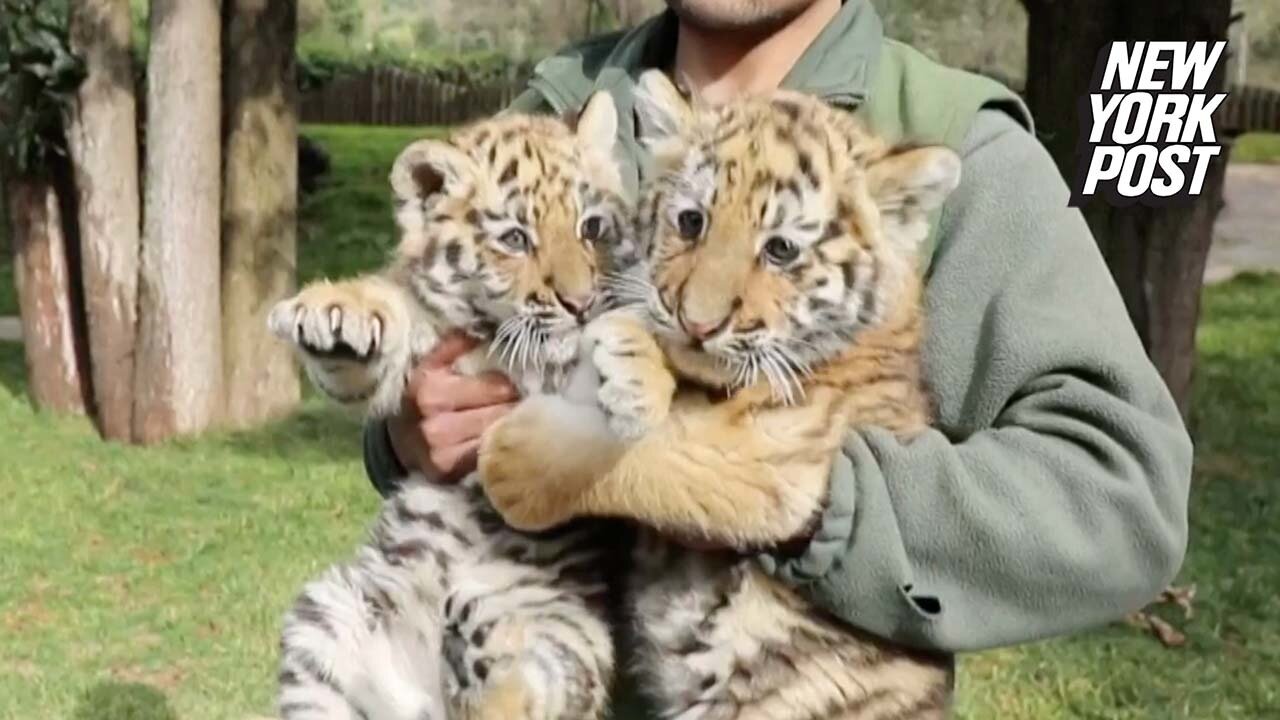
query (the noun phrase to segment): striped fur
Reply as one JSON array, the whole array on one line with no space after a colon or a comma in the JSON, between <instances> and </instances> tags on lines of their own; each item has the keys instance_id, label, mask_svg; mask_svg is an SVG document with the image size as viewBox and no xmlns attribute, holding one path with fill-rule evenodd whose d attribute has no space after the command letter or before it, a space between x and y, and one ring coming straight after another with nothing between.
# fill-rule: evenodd
<instances>
[{"instance_id":1,"label":"striped fur","mask_svg":"<svg viewBox=\"0 0 1280 720\"><path fill-rule=\"evenodd\" d=\"M716 108L691 107L660 73L643 75L638 110L657 169L640 204L638 238L648 261L617 283L640 310L607 314L587 329L592 363L600 376L599 407L581 408L557 397L526 402L488 434L481 453L482 482L498 510L517 528L549 527L575 516L622 516L686 541L678 546L653 535L640 545L630 592L639 641L638 673L666 719L926 719L946 717L952 691L953 659L914 652L867 635L822 612L749 559L755 552L800 538L815 527L825 497L831 461L849 430L874 426L908 439L928 426L931 409L921 381L920 354L923 325L915 254L927 231L927 216L958 182L959 160L946 148L888 148L845 113L807 97L784 92ZM729 551L690 551L685 545L734 548Z\"/></svg>"},{"instance_id":2,"label":"striped fur","mask_svg":"<svg viewBox=\"0 0 1280 720\"><path fill-rule=\"evenodd\" d=\"M401 237L394 261L381 273L346 281L315 283L275 308L269 321L275 333L295 344L314 384L334 399L379 417L397 409L408 370L447 328L461 328L486 342L457 368L469 373L493 366L514 377L526 395L561 391L574 365L583 324L600 306L598 290L611 265L632 255L631 224L611 154L617 126L611 99L601 94L588 104L574 130L559 120L510 114L456 132L448 142L418 142L403 151L392 172ZM435 486L413 476L382 507L369 541L350 562L333 567L306 586L285 618L281 647L279 710L282 720L587 720L602 716L615 663L603 599L606 539L595 524L535 535L513 531L493 512L473 475L458 486Z\"/></svg>"},{"instance_id":3,"label":"striped fur","mask_svg":"<svg viewBox=\"0 0 1280 720\"><path fill-rule=\"evenodd\" d=\"M286 617L281 643L279 712L283 720L350 718L423 720L502 718L574 719L600 716L613 672L613 649L605 617L603 573L608 545L599 525L577 526L536 538L508 529L485 503L473 477L459 486L437 486L413 480L385 503L368 542L349 563L333 567L306 585Z\"/></svg>"},{"instance_id":4,"label":"striped fur","mask_svg":"<svg viewBox=\"0 0 1280 720\"><path fill-rule=\"evenodd\" d=\"M273 308L267 322L277 336L295 345L312 383L336 401L383 417L397 412L408 371L446 329L461 329L485 344L458 364L465 373L497 368L514 379L525 393L543 393L564 378L575 357L582 325L603 306L600 279L614 267L636 261L630 210L613 156L618 121L611 98L602 92L590 101L573 131L562 120L511 113L457 130L447 141L421 140L402 151L391 171L400 241L390 265L378 273L345 280L314 282Z\"/></svg>"}]
</instances>

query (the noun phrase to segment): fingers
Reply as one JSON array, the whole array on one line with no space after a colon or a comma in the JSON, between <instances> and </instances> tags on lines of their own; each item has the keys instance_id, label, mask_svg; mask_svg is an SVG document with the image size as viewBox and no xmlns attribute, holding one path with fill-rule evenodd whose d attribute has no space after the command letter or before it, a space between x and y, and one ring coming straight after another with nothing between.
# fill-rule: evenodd
<instances>
[{"instance_id":1,"label":"fingers","mask_svg":"<svg viewBox=\"0 0 1280 720\"><path fill-rule=\"evenodd\" d=\"M416 371L410 382L409 390L419 412L428 418L436 414L484 407L512 402L518 399L518 392L512 383L499 373L486 373L475 376L460 376L448 370L430 369Z\"/></svg>"},{"instance_id":2,"label":"fingers","mask_svg":"<svg viewBox=\"0 0 1280 720\"><path fill-rule=\"evenodd\" d=\"M462 333L444 335L412 372L405 393L402 417L411 422L403 434L412 436L401 443L425 454L421 464L445 481L455 481L475 469L480 439L487 428L511 410L520 396L514 385L500 373L492 372L474 376L459 375L452 370L454 362L478 346L478 341Z\"/></svg>"},{"instance_id":3,"label":"fingers","mask_svg":"<svg viewBox=\"0 0 1280 720\"><path fill-rule=\"evenodd\" d=\"M448 482L457 481L471 472L476 468L478 452L480 443L479 438L459 445L440 448L433 447L430 451L429 459L432 465L439 473L442 480Z\"/></svg>"},{"instance_id":4,"label":"fingers","mask_svg":"<svg viewBox=\"0 0 1280 720\"><path fill-rule=\"evenodd\" d=\"M493 423L508 413L515 407L515 403L503 403L484 406L466 410L436 414L421 422L421 432L430 448L443 448L476 442Z\"/></svg>"},{"instance_id":5,"label":"fingers","mask_svg":"<svg viewBox=\"0 0 1280 720\"><path fill-rule=\"evenodd\" d=\"M458 375L452 371L452 364L476 347L479 341L469 336L455 332L444 336L419 364L412 374L406 393L421 415L428 418L437 413L458 411L511 402L518 398L518 392L509 380L500 374L492 372L471 377Z\"/></svg>"},{"instance_id":6,"label":"fingers","mask_svg":"<svg viewBox=\"0 0 1280 720\"><path fill-rule=\"evenodd\" d=\"M435 346L422 360L420 367L437 370L450 368L457 360L478 346L479 340L460 332L450 332L442 337Z\"/></svg>"},{"instance_id":7,"label":"fingers","mask_svg":"<svg viewBox=\"0 0 1280 720\"><path fill-rule=\"evenodd\" d=\"M457 442L442 444L428 444L426 422L410 415L388 418L388 430L393 451L402 465L410 471L418 471L434 481L447 483L459 480L475 469L480 443L480 437L470 437ZM478 418L470 418L462 424L473 427L485 424ZM446 428L446 433L461 434Z\"/></svg>"}]
</instances>

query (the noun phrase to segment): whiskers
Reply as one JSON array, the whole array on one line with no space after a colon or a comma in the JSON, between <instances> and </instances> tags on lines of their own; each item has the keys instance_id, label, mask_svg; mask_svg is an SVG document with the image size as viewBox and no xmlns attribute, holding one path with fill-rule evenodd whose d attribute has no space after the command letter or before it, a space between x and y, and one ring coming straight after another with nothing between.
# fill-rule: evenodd
<instances>
[{"instance_id":1,"label":"whiskers","mask_svg":"<svg viewBox=\"0 0 1280 720\"><path fill-rule=\"evenodd\" d=\"M723 369L733 389L740 389L764 381L768 383L775 398L784 404L795 405L805 399L804 381L813 375L813 358L822 358L820 346L803 338L791 338L784 342L770 339L757 342L744 341L734 344L733 350L725 354L713 353L709 354ZM656 286L640 272L609 273L605 278L605 292L611 308L632 308L646 314L658 332L678 332L679 325L673 312L664 304Z\"/></svg>"},{"instance_id":2,"label":"whiskers","mask_svg":"<svg viewBox=\"0 0 1280 720\"><path fill-rule=\"evenodd\" d=\"M734 363L737 367L733 381L734 387L740 388L755 384L762 379L768 383L774 397L786 405L794 405L804 399L805 394L803 381L814 374L812 367L789 347L777 342L769 342L752 348L745 356Z\"/></svg>"},{"instance_id":3,"label":"whiskers","mask_svg":"<svg viewBox=\"0 0 1280 720\"><path fill-rule=\"evenodd\" d=\"M507 367L523 371L531 369L537 371L543 370L545 354L544 348L549 338L549 334L543 322L532 316L518 313L509 317L501 323L495 332L488 352L490 356L497 356Z\"/></svg>"}]
</instances>

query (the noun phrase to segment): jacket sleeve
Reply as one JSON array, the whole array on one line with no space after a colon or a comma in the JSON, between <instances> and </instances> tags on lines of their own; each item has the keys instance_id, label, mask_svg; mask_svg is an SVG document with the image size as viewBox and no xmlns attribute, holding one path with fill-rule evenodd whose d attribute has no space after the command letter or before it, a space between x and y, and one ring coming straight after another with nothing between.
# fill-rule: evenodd
<instances>
[{"instance_id":1,"label":"jacket sleeve","mask_svg":"<svg viewBox=\"0 0 1280 720\"><path fill-rule=\"evenodd\" d=\"M392 447L385 420L371 420L365 424L363 436L363 457L366 474L375 490L384 497L389 496L399 487L400 482L408 473L397 457Z\"/></svg>"},{"instance_id":2,"label":"jacket sleeve","mask_svg":"<svg viewBox=\"0 0 1280 720\"><path fill-rule=\"evenodd\" d=\"M948 651L974 650L1062 634L1111 621L1151 600L1176 575L1185 551L1192 446L1176 407L1144 351L1085 221L1068 203L1068 192L1048 154L1028 132L996 110L980 112L963 151L963 181L940 218L941 244L932 261L926 292L925 374L938 408L936 428L906 445L876 429L850 436L832 471L828 502L817 533L799 553L761 557L765 569L796 585L814 601L857 627L910 645Z\"/></svg>"}]
</instances>

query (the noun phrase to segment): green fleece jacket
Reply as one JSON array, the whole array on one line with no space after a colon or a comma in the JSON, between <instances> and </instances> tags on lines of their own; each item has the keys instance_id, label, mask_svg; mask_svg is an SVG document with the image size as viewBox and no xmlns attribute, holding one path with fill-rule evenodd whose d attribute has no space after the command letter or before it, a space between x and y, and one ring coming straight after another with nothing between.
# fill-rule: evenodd
<instances>
[{"instance_id":1,"label":"green fleece jacket","mask_svg":"<svg viewBox=\"0 0 1280 720\"><path fill-rule=\"evenodd\" d=\"M942 68L919 75L934 82L876 84L876 59L887 46L900 58L913 58L881 37L879 21L866 0L851 0L801 60L784 85L813 92L856 111L863 103L901 121L913 99L928 108L929 93L989 93L965 116L946 123L963 158L963 181L941 212L925 283L929 331L925 346L926 377L938 408L936 428L906 445L874 429L849 436L830 477L829 502L816 536L797 554L759 558L767 570L793 584L818 604L857 627L906 644L949 651L982 649L1077 631L1119 618L1154 597L1176 573L1185 552L1192 446L1175 406L1145 353L1085 221L1068 203L1068 191L1052 161L1006 96ZM668 62L675 37L670 18L659 18L628 34L606 38L546 61L518 106L560 108L585 90L568 81L578 72L626 103L631 80L641 68ZM366 465L376 488L387 493L402 473L379 424L366 431Z\"/></svg>"}]
</instances>

